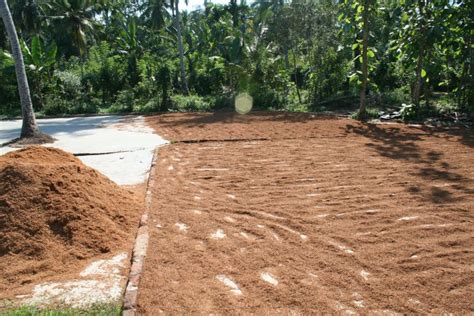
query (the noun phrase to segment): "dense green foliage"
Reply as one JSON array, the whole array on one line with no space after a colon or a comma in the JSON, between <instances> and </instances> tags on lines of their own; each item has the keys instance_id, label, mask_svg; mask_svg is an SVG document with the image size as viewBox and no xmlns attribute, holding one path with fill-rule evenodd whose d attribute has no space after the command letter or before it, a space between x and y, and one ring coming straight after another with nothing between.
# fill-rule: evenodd
<instances>
[{"instance_id":1,"label":"dense green foliage","mask_svg":"<svg viewBox=\"0 0 474 316\"><path fill-rule=\"evenodd\" d=\"M472 1L450 0L403 0L391 1L341 0L258 0L254 2L231 0L228 5L207 4L200 10L176 14L176 0L10 0L9 4L21 39L35 110L47 114L146 111L165 111L212 110L230 106L235 93L245 91L252 95L256 107L299 111L333 109L338 107L357 106L362 79L363 46L363 14L367 11L367 105L370 109L391 106L401 108L403 103L415 105L403 108L407 118L414 118L422 108L441 108L448 111L474 112L474 82L472 66L474 33L472 16L474 5ZM13 62L4 30L0 25L0 114L16 115L20 113Z\"/></svg>"}]
</instances>

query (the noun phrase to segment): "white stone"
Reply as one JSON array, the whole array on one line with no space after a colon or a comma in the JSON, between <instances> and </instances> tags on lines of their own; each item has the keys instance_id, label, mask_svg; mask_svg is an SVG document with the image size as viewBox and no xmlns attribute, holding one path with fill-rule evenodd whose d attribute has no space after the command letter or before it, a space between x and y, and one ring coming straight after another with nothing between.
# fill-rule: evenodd
<instances>
[{"instance_id":1,"label":"white stone","mask_svg":"<svg viewBox=\"0 0 474 316\"><path fill-rule=\"evenodd\" d=\"M273 275L267 272L262 272L260 275L260 277L262 280L275 286L277 286L279 282L278 281Z\"/></svg>"},{"instance_id":2,"label":"white stone","mask_svg":"<svg viewBox=\"0 0 474 316\"><path fill-rule=\"evenodd\" d=\"M211 237L213 239L222 239L226 237L226 235L222 229L220 229L216 230L213 234L212 232Z\"/></svg>"},{"instance_id":3,"label":"white stone","mask_svg":"<svg viewBox=\"0 0 474 316\"><path fill-rule=\"evenodd\" d=\"M181 231L186 232L187 232L187 231L189 227L189 226L184 223L179 222L174 225Z\"/></svg>"},{"instance_id":4,"label":"white stone","mask_svg":"<svg viewBox=\"0 0 474 316\"><path fill-rule=\"evenodd\" d=\"M217 275L216 278L218 280L231 289L231 292L236 295L242 295L242 292L238 286L235 281L225 275Z\"/></svg>"}]
</instances>

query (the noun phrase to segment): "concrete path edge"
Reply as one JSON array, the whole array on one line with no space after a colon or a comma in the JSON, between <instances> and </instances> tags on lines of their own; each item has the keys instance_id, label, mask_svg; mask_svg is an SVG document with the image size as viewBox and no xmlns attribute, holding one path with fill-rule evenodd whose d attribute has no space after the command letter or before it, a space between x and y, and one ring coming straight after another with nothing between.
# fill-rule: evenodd
<instances>
[{"instance_id":1,"label":"concrete path edge","mask_svg":"<svg viewBox=\"0 0 474 316\"><path fill-rule=\"evenodd\" d=\"M148 179L146 187L145 206L145 210L141 218L134 246L132 254L131 265L130 271L126 288L125 289L123 303L123 316L134 316L136 312L138 297L139 284L142 273L147 251L149 237L148 222L149 211L151 207L152 197L151 187L152 188L154 184L153 168L157 163L159 147L157 147L154 151L152 162L150 166Z\"/></svg>"}]
</instances>

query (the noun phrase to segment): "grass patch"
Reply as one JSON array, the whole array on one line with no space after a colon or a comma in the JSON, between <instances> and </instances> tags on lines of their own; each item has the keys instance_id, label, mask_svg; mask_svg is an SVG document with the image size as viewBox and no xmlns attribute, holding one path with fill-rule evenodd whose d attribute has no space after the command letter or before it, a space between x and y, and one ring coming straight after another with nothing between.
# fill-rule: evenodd
<instances>
[{"instance_id":1,"label":"grass patch","mask_svg":"<svg viewBox=\"0 0 474 316\"><path fill-rule=\"evenodd\" d=\"M86 309L81 309L62 307L40 308L32 306L22 306L12 310L0 311L0 316L72 316L86 315L109 316L117 316L121 315L121 306L117 305L109 304L101 305L93 305Z\"/></svg>"}]
</instances>

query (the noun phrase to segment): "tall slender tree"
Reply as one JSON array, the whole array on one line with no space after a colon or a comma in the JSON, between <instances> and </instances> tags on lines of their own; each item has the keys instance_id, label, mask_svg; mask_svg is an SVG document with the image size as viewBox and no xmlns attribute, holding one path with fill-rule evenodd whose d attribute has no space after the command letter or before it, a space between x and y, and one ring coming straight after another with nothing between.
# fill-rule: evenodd
<instances>
[{"instance_id":1,"label":"tall slender tree","mask_svg":"<svg viewBox=\"0 0 474 316\"><path fill-rule=\"evenodd\" d=\"M21 105L22 115L23 120L20 139L30 138L31 139L35 139L34 143L39 143L52 141L52 138L48 137L41 133L37 124L32 104L23 58L17 33L13 21L11 13L7 4L6 0L0 0L0 15L4 23L5 27L10 43L11 43L12 53L15 63L15 68Z\"/></svg>"},{"instance_id":2,"label":"tall slender tree","mask_svg":"<svg viewBox=\"0 0 474 316\"><path fill-rule=\"evenodd\" d=\"M358 116L362 118L366 115L366 97L368 78L368 47L369 25L369 10L370 0L363 0L362 24L363 22L362 29L362 65L361 63L362 71L362 80L360 92L360 100L359 111Z\"/></svg>"},{"instance_id":3,"label":"tall slender tree","mask_svg":"<svg viewBox=\"0 0 474 316\"><path fill-rule=\"evenodd\" d=\"M420 99L422 84L423 76L422 72L424 67L424 60L426 48L426 27L425 23L426 5L424 0L418 0L418 10L419 18L418 16L419 25L418 52L416 70L415 76L416 76L413 92L413 97L412 95L413 103L418 107L420 103Z\"/></svg>"},{"instance_id":4,"label":"tall slender tree","mask_svg":"<svg viewBox=\"0 0 474 316\"><path fill-rule=\"evenodd\" d=\"M180 15L179 4L179 0L174 0L174 4L175 8L174 13L175 28L177 33L177 41L179 56L180 66L180 70L182 89L184 95L188 95L189 93L188 83L186 73L184 59L184 51L182 35L181 26Z\"/></svg>"}]
</instances>

